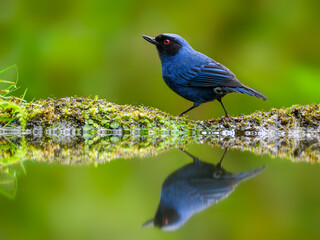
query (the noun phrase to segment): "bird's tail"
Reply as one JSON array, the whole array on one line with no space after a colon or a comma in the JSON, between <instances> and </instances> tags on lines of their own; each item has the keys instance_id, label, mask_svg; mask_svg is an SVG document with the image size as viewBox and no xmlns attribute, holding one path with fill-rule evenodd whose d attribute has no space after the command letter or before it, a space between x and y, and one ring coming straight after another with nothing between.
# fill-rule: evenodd
<instances>
[{"instance_id":1,"label":"bird's tail","mask_svg":"<svg viewBox=\"0 0 320 240\"><path fill-rule=\"evenodd\" d=\"M257 90L254 89L246 86L244 85L240 87L232 87L234 88L228 87L227 91L228 89L231 92L235 92L243 94L248 94L248 95L263 99L263 100L267 100L267 97L265 96Z\"/></svg>"}]
</instances>

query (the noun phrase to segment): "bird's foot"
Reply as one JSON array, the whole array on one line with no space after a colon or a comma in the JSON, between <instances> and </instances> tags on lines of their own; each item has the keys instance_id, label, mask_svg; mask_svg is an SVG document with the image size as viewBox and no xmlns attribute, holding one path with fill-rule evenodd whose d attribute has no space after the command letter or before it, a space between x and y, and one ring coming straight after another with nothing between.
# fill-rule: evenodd
<instances>
[{"instance_id":1,"label":"bird's foot","mask_svg":"<svg viewBox=\"0 0 320 240\"><path fill-rule=\"evenodd\" d=\"M222 121L227 121L231 120L231 118L228 114L225 116L223 116L219 119Z\"/></svg>"}]
</instances>

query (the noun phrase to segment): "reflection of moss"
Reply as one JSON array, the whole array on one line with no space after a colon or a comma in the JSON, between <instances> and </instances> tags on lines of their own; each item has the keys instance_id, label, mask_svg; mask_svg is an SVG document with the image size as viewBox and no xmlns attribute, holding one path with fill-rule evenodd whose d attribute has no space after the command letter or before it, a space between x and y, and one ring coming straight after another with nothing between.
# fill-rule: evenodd
<instances>
[{"instance_id":1,"label":"reflection of moss","mask_svg":"<svg viewBox=\"0 0 320 240\"><path fill-rule=\"evenodd\" d=\"M60 139L48 136L44 136L36 139L32 137L26 139L27 144L21 142L23 138L15 138L15 144L23 147L24 156L20 155L20 151L15 152L11 149L0 149L0 157L4 162L0 161L0 166L8 163L6 156L10 156L10 159L15 159L15 161L11 161L12 164L17 162L18 158L23 159L32 159L38 161L53 162L72 165L77 164L100 163L119 158L135 158L155 155L161 152L168 150L172 148L184 146L189 143L193 143L197 142L197 138L189 136L128 136L119 136L115 135L107 136L88 136L85 137L75 136L69 138L65 137ZM10 143L6 142L6 139L2 139L2 144L9 145Z\"/></svg>"},{"instance_id":2,"label":"reflection of moss","mask_svg":"<svg viewBox=\"0 0 320 240\"><path fill-rule=\"evenodd\" d=\"M290 136L262 136L240 136L229 138L231 137L222 138L218 141L214 140L212 142L209 138L206 142L207 144L216 146L244 151L249 151L257 155L262 155L266 154L272 157L279 157L285 159L289 159L295 162L320 162L320 148L319 133L308 133L308 136L303 135L303 132L300 132L300 137L295 136L294 138L290 138Z\"/></svg>"},{"instance_id":3,"label":"reflection of moss","mask_svg":"<svg viewBox=\"0 0 320 240\"><path fill-rule=\"evenodd\" d=\"M208 135L171 135L167 134L159 135L119 135L115 132L109 133L104 134L90 135L59 135L27 136L24 138L16 138L12 141L17 148L0 148L0 167L4 164L16 163L24 159L32 159L32 160L51 163L51 162L71 165L84 164L97 164L120 158L133 158L151 156L173 148L183 148L192 143L199 143L212 145L226 148L250 151L256 154L267 154L272 156L290 159L296 161L318 162L320 159L320 146L317 134L309 135L307 139L302 136L299 139L280 136L252 136ZM0 139L2 144L6 146L10 145L7 139Z\"/></svg>"},{"instance_id":4,"label":"reflection of moss","mask_svg":"<svg viewBox=\"0 0 320 240\"><path fill-rule=\"evenodd\" d=\"M22 160L26 157L26 148L27 150L26 142L24 137L20 137L22 138L19 138L18 144L16 144L8 138L0 138L0 157L1 161L0 162L0 166L10 165L14 163L18 162Z\"/></svg>"}]
</instances>

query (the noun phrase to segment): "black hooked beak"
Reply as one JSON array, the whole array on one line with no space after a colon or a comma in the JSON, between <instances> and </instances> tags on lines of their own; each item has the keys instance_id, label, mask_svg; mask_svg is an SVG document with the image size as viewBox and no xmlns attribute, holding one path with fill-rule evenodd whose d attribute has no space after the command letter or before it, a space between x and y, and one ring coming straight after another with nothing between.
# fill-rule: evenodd
<instances>
[{"instance_id":1,"label":"black hooked beak","mask_svg":"<svg viewBox=\"0 0 320 240\"><path fill-rule=\"evenodd\" d=\"M147 41L155 45L158 45L158 43L155 39L155 38L144 35L141 36Z\"/></svg>"}]
</instances>

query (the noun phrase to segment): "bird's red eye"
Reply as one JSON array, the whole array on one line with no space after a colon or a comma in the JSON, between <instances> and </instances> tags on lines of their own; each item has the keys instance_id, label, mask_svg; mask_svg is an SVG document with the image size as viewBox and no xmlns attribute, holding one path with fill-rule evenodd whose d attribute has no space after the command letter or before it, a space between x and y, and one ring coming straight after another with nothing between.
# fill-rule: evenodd
<instances>
[{"instance_id":1,"label":"bird's red eye","mask_svg":"<svg viewBox=\"0 0 320 240\"><path fill-rule=\"evenodd\" d=\"M170 40L166 39L165 41L164 39L164 44L167 45L170 43Z\"/></svg>"}]
</instances>

